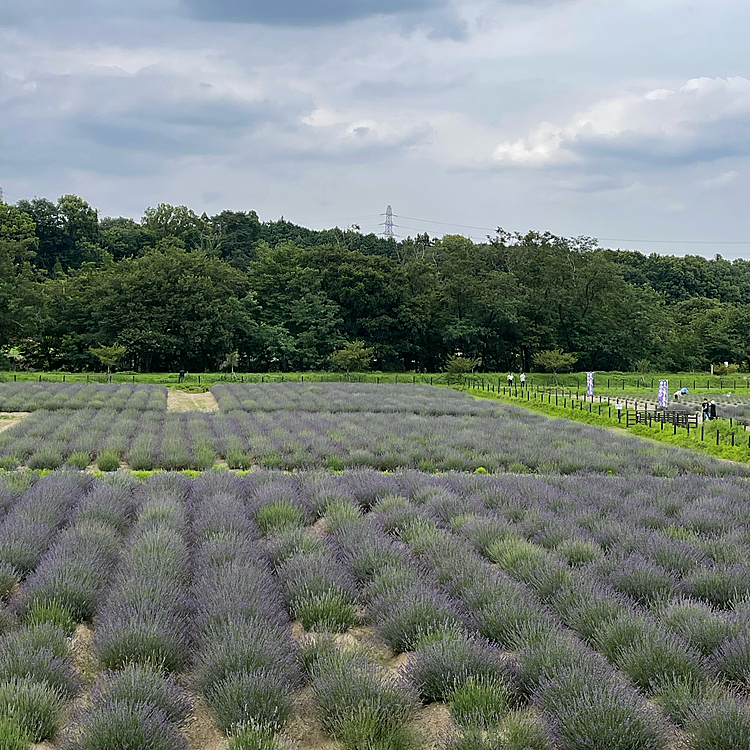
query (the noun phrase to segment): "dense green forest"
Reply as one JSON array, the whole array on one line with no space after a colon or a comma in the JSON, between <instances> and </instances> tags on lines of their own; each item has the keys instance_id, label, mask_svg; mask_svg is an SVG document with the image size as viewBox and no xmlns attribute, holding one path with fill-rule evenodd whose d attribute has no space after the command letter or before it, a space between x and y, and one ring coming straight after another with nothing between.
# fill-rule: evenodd
<instances>
[{"instance_id":1,"label":"dense green forest","mask_svg":"<svg viewBox=\"0 0 750 750\"><path fill-rule=\"evenodd\" d=\"M510 234L500 231L481 245L458 235L431 238L426 234L398 242L351 230L312 231L284 220L261 222L254 211L199 216L186 207L163 204L146 210L141 220L103 217L81 197L66 195L54 202L41 198L0 205L0 354L5 366L70 370L101 369L90 348L117 344L125 348L120 368L145 371L217 369L235 351L238 368L250 371L326 369L332 353L350 341L360 340L373 349L374 369L438 371L454 353L480 358L484 370L532 369L535 352L557 348L577 354L580 369L631 370L646 363L661 370L696 370L726 360L747 366L750 355L750 261L652 255L602 249L591 238L563 238L546 233Z\"/></svg>"}]
</instances>

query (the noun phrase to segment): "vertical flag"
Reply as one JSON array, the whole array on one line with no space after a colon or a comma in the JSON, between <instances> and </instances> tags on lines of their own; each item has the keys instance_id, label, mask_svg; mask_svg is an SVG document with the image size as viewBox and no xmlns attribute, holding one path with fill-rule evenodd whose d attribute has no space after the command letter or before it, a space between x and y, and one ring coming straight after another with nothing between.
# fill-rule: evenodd
<instances>
[{"instance_id":1,"label":"vertical flag","mask_svg":"<svg viewBox=\"0 0 750 750\"><path fill-rule=\"evenodd\" d=\"M593 396L594 388L594 372L586 372L587 384L587 396Z\"/></svg>"},{"instance_id":2,"label":"vertical flag","mask_svg":"<svg viewBox=\"0 0 750 750\"><path fill-rule=\"evenodd\" d=\"M664 408L667 407L669 400L669 380L659 380L659 388L657 401L657 405Z\"/></svg>"}]
</instances>

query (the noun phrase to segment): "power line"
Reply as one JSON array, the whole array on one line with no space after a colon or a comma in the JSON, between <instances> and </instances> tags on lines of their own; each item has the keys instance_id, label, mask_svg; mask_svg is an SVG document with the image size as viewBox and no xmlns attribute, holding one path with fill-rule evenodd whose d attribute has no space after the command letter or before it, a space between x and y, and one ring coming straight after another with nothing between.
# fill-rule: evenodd
<instances>
[{"instance_id":1,"label":"power line","mask_svg":"<svg viewBox=\"0 0 750 750\"><path fill-rule=\"evenodd\" d=\"M750 241L708 241L686 240L660 240L638 239L608 238L598 236L597 240L608 242L648 243L679 244L714 245L750 245Z\"/></svg>"},{"instance_id":2,"label":"power line","mask_svg":"<svg viewBox=\"0 0 750 750\"><path fill-rule=\"evenodd\" d=\"M676 244L717 245L750 245L750 240L744 241L732 241L676 240L638 239L597 237L596 240L608 242L649 243ZM455 223L424 219L415 217L410 217L394 214L394 217L410 220L447 226L484 230L485 231L495 232L497 228L492 228L473 225L466 225ZM412 227L407 227L410 228L417 229Z\"/></svg>"},{"instance_id":3,"label":"power line","mask_svg":"<svg viewBox=\"0 0 750 750\"><path fill-rule=\"evenodd\" d=\"M381 214L375 215L361 216L351 217L341 217L336 219L322 220L311 220L307 223L316 224L327 224L339 221L356 221L375 218L380 218Z\"/></svg>"},{"instance_id":4,"label":"power line","mask_svg":"<svg viewBox=\"0 0 750 750\"><path fill-rule=\"evenodd\" d=\"M491 228L472 225L466 225L454 223L423 219L394 214L394 217L410 220L456 227L476 229L495 232L497 228Z\"/></svg>"}]
</instances>

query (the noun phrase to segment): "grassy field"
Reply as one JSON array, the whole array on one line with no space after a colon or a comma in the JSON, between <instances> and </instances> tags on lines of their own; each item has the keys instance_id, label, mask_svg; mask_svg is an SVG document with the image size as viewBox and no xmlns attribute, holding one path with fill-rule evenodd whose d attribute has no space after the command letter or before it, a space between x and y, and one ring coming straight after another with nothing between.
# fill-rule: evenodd
<instances>
[{"instance_id":1,"label":"grassy field","mask_svg":"<svg viewBox=\"0 0 750 750\"><path fill-rule=\"evenodd\" d=\"M95 383L130 383L164 385L168 387L201 388L206 389L216 383L272 383L295 382L346 382L369 383L408 383L441 385L448 383L449 377L444 373L387 373L373 372L344 374L327 372L267 373L227 373L223 372L209 373L186 373L183 382L179 383L179 373L114 373L110 376L105 373L28 372L6 372L0 372L0 382Z\"/></svg>"}]
</instances>

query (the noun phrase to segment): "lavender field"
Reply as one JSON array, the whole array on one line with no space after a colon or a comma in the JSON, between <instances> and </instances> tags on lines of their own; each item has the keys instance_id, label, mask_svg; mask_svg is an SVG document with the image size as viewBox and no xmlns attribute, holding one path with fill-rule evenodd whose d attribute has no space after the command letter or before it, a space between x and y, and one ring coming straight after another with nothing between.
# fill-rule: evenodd
<instances>
[{"instance_id":1,"label":"lavender field","mask_svg":"<svg viewBox=\"0 0 750 750\"><path fill-rule=\"evenodd\" d=\"M275 411L405 413L421 414L429 416L443 415L462 416L468 415L483 416L495 416L498 412L498 404L467 398L463 393L450 389L418 384L330 383L300 383L238 384L215 384L211 389L222 412L234 412L238 411L257 412Z\"/></svg>"},{"instance_id":2,"label":"lavender field","mask_svg":"<svg viewBox=\"0 0 750 750\"><path fill-rule=\"evenodd\" d=\"M44 383L20 382L18 383L0 383L0 412L70 409L155 410L165 410L167 405L167 389L162 386L119 384Z\"/></svg>"},{"instance_id":3,"label":"lavender field","mask_svg":"<svg viewBox=\"0 0 750 750\"><path fill-rule=\"evenodd\" d=\"M56 469L66 464L84 469L94 463L102 470L205 469L220 465L239 470L263 467L287 470L373 468L382 470L417 469L427 472L470 471L567 474L585 471L624 475L647 473L666 477L690 473L715 475L748 473L743 467L578 423L554 421L516 406L477 400L450 389L407 385L289 384L214 386L221 412L169 412L162 408L129 408L129 402L139 399L146 404L164 404L163 389L146 386L110 386L117 390L100 398L104 407L41 409L0 435L0 468ZM124 408L114 409L107 405L117 396Z\"/></svg>"},{"instance_id":4,"label":"lavender field","mask_svg":"<svg viewBox=\"0 0 750 750\"><path fill-rule=\"evenodd\" d=\"M428 474L416 471L252 472L207 471L192 481L180 473L157 473L142 483L123 471L100 477L65 469L43 477L29 471L0 474L0 746L11 750L44 741L47 748L98 750L151 747L163 750L256 749L439 750L589 750L732 749L750 747L750 488L744 478L686 475L670 479L643 474L627 477Z\"/></svg>"},{"instance_id":5,"label":"lavender field","mask_svg":"<svg viewBox=\"0 0 750 750\"><path fill-rule=\"evenodd\" d=\"M472 399L458 392L418 385L294 384L214 386L220 412L168 411L165 389L144 386L33 385L0 392L0 403L32 414L0 434L0 469L54 469L51 473L0 470L0 749L78 750L665 750L725 750L750 747L750 475L745 467L575 422L551 420L520 407ZM143 481L121 469L202 469L195 480L177 471L155 473ZM93 463L106 474L85 472Z\"/></svg>"}]
</instances>

